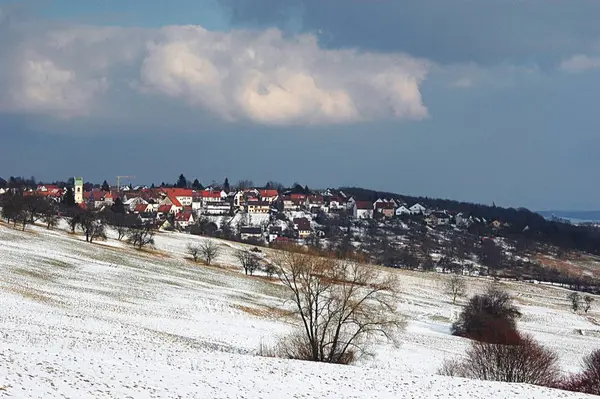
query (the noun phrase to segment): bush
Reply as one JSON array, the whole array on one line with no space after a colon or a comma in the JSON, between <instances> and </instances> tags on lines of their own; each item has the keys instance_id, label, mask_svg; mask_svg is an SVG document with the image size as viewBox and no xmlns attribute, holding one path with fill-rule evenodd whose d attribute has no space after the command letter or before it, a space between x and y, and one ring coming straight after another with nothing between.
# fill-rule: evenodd
<instances>
[{"instance_id":1,"label":"bush","mask_svg":"<svg viewBox=\"0 0 600 399\"><path fill-rule=\"evenodd\" d=\"M559 385L559 388L567 390L591 394L596 395L600 395L600 349L599 349L586 356L583 361L583 371L580 373L569 377L566 381Z\"/></svg>"},{"instance_id":2,"label":"bush","mask_svg":"<svg viewBox=\"0 0 600 399\"><path fill-rule=\"evenodd\" d=\"M469 299L462 311L457 321L452 325L451 330L452 334L484 342L502 344L518 343L519 337L516 327L516 319L522 315L513 304L508 293L493 285L491 285L484 294L476 295Z\"/></svg>"},{"instance_id":3,"label":"bush","mask_svg":"<svg viewBox=\"0 0 600 399\"><path fill-rule=\"evenodd\" d=\"M439 372L443 375L485 380L520 383L526 383L545 386L554 386L559 379L558 357L555 353L539 344L531 336L520 336L512 344L503 344L483 342L473 342L464 359L460 361L446 361Z\"/></svg>"}]
</instances>

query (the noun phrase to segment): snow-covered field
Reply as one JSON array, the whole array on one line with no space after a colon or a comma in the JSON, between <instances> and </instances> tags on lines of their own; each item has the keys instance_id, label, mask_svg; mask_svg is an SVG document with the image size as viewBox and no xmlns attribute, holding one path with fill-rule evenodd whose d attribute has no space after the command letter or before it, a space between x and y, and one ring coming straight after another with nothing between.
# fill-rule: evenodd
<instances>
[{"instance_id":1,"label":"snow-covered field","mask_svg":"<svg viewBox=\"0 0 600 399\"><path fill-rule=\"evenodd\" d=\"M185 244L204 238L175 233L160 233L155 251L139 252L116 240L87 244L80 235L71 235L62 230L48 231L41 227L29 227L25 233L0 225L0 396L19 398L147 398L156 397L179 398L363 398L515 398L584 397L576 394L525 385L475 381L437 376L436 371L444 359L460 355L468 345L466 340L449 335L449 325L459 310L439 289L440 274L383 270L400 274L403 296L398 309L407 317L408 325L399 348L388 345L376 347L376 358L355 366L340 366L260 357L255 354L261 343L270 343L289 329L283 302L286 293L283 288L263 277L245 277L233 254L241 244L220 241L222 252L215 267L197 265L186 259ZM600 313L592 312L586 317L569 312L565 290L545 286L505 283L525 315L519 326L559 353L564 371L577 371L582 355L600 347ZM487 281L471 278L471 292L481 290Z\"/></svg>"}]
</instances>

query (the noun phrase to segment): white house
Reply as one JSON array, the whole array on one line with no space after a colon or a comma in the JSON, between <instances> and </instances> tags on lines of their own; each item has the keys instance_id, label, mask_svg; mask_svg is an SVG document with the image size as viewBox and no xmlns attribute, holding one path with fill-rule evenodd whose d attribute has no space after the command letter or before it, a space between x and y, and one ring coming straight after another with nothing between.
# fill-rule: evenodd
<instances>
[{"instance_id":1,"label":"white house","mask_svg":"<svg viewBox=\"0 0 600 399\"><path fill-rule=\"evenodd\" d=\"M374 207L372 202L366 201L355 201L353 205L353 214L354 218L361 219L369 219L373 218Z\"/></svg>"},{"instance_id":2,"label":"white house","mask_svg":"<svg viewBox=\"0 0 600 399\"><path fill-rule=\"evenodd\" d=\"M194 219L193 214L192 212L179 212L175 217L175 226L180 229L183 229L187 228L190 224L194 223Z\"/></svg>"},{"instance_id":3,"label":"white house","mask_svg":"<svg viewBox=\"0 0 600 399\"><path fill-rule=\"evenodd\" d=\"M406 214L410 214L412 213L411 210L404 205L402 205L397 208L396 208L395 212L396 216L400 216Z\"/></svg>"},{"instance_id":4,"label":"white house","mask_svg":"<svg viewBox=\"0 0 600 399\"><path fill-rule=\"evenodd\" d=\"M416 203L409 208L412 214L421 214L425 213L427 209L425 207L418 203Z\"/></svg>"}]
</instances>

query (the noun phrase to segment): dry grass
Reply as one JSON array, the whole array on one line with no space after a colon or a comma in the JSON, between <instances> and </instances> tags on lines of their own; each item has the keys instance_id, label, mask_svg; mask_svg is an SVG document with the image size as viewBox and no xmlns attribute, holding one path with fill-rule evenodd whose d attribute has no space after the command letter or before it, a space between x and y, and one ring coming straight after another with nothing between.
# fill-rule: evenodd
<instances>
[{"instance_id":1,"label":"dry grass","mask_svg":"<svg viewBox=\"0 0 600 399\"><path fill-rule=\"evenodd\" d=\"M22 276L34 278L46 281L51 281L53 280L53 276L49 273L42 271L35 270L22 268L15 268L17 269L13 269L13 272Z\"/></svg>"},{"instance_id":2,"label":"dry grass","mask_svg":"<svg viewBox=\"0 0 600 399\"><path fill-rule=\"evenodd\" d=\"M50 296L44 292L30 287L17 287L5 286L3 289L7 291L21 296L24 298L29 299L34 301L52 306L64 306L64 303Z\"/></svg>"},{"instance_id":3,"label":"dry grass","mask_svg":"<svg viewBox=\"0 0 600 399\"><path fill-rule=\"evenodd\" d=\"M279 319L292 317L294 314L294 312L287 310L275 307L271 307L267 306L261 308L255 307L251 307L237 304L233 306L233 307L253 316L262 318Z\"/></svg>"}]
</instances>

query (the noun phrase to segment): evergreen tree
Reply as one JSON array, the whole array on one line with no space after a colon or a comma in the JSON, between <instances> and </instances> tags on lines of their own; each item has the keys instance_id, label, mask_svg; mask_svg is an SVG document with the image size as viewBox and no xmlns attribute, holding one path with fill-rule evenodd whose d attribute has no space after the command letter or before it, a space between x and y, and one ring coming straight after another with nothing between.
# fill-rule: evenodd
<instances>
[{"instance_id":1,"label":"evergreen tree","mask_svg":"<svg viewBox=\"0 0 600 399\"><path fill-rule=\"evenodd\" d=\"M68 206L76 206L74 192L72 187L68 187L63 197L63 203Z\"/></svg>"},{"instance_id":2,"label":"evergreen tree","mask_svg":"<svg viewBox=\"0 0 600 399\"><path fill-rule=\"evenodd\" d=\"M156 184L152 183L150 188L153 189L155 189L155 185Z\"/></svg>"},{"instance_id":3,"label":"evergreen tree","mask_svg":"<svg viewBox=\"0 0 600 399\"><path fill-rule=\"evenodd\" d=\"M125 213L125 207L120 197L116 197L118 198L116 199L111 207L111 208L114 213L123 214Z\"/></svg>"},{"instance_id":4,"label":"evergreen tree","mask_svg":"<svg viewBox=\"0 0 600 399\"><path fill-rule=\"evenodd\" d=\"M230 192L230 185L227 177L226 177L223 184L223 190L228 193Z\"/></svg>"},{"instance_id":5,"label":"evergreen tree","mask_svg":"<svg viewBox=\"0 0 600 399\"><path fill-rule=\"evenodd\" d=\"M188 182L187 184L187 180L183 174L180 174L180 175L176 184L176 187L179 188L187 188Z\"/></svg>"},{"instance_id":6,"label":"evergreen tree","mask_svg":"<svg viewBox=\"0 0 600 399\"><path fill-rule=\"evenodd\" d=\"M196 190L202 190L203 188L203 187L199 181L198 179L195 179L192 184L192 188Z\"/></svg>"},{"instance_id":7,"label":"evergreen tree","mask_svg":"<svg viewBox=\"0 0 600 399\"><path fill-rule=\"evenodd\" d=\"M110 187L105 179L101 187L101 190L105 192L109 192L110 191Z\"/></svg>"}]
</instances>

